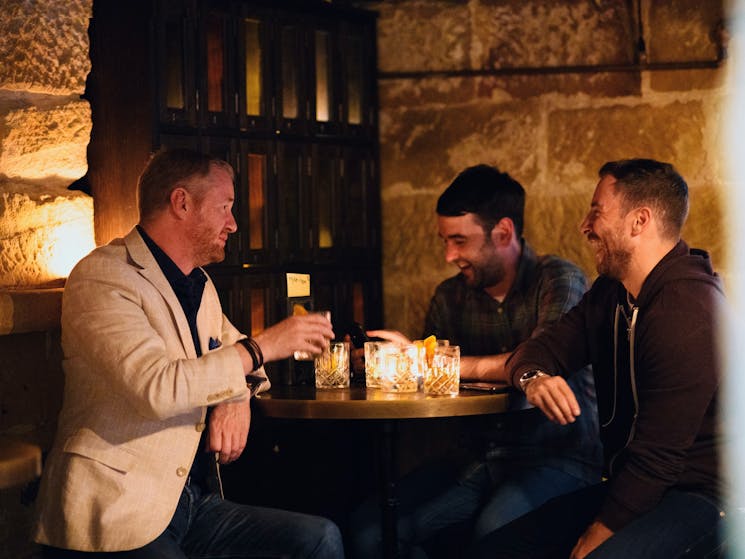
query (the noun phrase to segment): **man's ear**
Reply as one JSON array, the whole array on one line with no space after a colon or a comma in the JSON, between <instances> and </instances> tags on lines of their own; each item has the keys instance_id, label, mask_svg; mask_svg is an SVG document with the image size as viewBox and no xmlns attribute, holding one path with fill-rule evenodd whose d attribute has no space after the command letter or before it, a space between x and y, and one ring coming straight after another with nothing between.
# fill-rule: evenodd
<instances>
[{"instance_id":1,"label":"man's ear","mask_svg":"<svg viewBox=\"0 0 745 559\"><path fill-rule=\"evenodd\" d=\"M189 208L190 200L189 193L182 187L176 187L171 191L170 198L170 208L173 214L179 219L183 219Z\"/></svg>"},{"instance_id":2,"label":"man's ear","mask_svg":"<svg viewBox=\"0 0 745 559\"><path fill-rule=\"evenodd\" d=\"M513 221L510 218L504 217L497 222L492 229L491 234L491 239L495 246L507 246L512 240L514 235L515 229Z\"/></svg>"},{"instance_id":3,"label":"man's ear","mask_svg":"<svg viewBox=\"0 0 745 559\"><path fill-rule=\"evenodd\" d=\"M632 211L631 234L633 236L638 236L648 228L651 222L652 214L650 207L643 206Z\"/></svg>"}]
</instances>

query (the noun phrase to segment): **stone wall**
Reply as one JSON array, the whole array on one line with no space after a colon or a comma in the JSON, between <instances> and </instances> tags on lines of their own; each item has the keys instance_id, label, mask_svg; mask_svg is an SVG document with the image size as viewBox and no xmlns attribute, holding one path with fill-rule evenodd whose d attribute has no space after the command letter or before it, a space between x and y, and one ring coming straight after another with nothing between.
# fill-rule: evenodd
<instances>
[{"instance_id":1,"label":"stone wall","mask_svg":"<svg viewBox=\"0 0 745 559\"><path fill-rule=\"evenodd\" d=\"M38 286L64 278L73 263L93 247L93 210L92 199L78 191L67 190L67 186L87 173L86 149L90 135L91 124L89 104L81 99L90 67L87 29L93 0L73 0L62 2L54 0L5 0L0 18L0 52L4 53L0 71L0 288Z\"/></svg>"},{"instance_id":2,"label":"stone wall","mask_svg":"<svg viewBox=\"0 0 745 559\"><path fill-rule=\"evenodd\" d=\"M690 243L710 249L718 269L726 268L721 197L725 185L718 139L722 130L726 61L721 68L664 69L664 63L717 60L722 6L720 1L642 2L641 18L646 53L637 55L638 23L634 2L620 0L407 0L394 2L355 2L379 13L378 35L383 234L383 267L386 326L418 337L434 285L455 271L444 262L433 210L438 196L462 168L482 162L498 166L518 179L527 189L526 237L539 252L555 253L576 261L594 278L593 258L578 230L597 181L596 171L604 161L630 157L648 157L673 162L690 185L692 210L684 235ZM642 71L633 64L642 61L658 68Z\"/></svg>"}]
</instances>

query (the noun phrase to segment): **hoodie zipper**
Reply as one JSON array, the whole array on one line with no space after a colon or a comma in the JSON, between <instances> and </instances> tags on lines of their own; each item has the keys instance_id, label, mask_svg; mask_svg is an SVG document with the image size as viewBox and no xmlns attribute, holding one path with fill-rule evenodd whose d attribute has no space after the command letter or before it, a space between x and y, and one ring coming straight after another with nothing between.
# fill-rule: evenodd
<instances>
[{"instance_id":1,"label":"hoodie zipper","mask_svg":"<svg viewBox=\"0 0 745 559\"><path fill-rule=\"evenodd\" d=\"M636 305L632 305L631 312L631 319L628 325L627 336L629 347L629 364L630 386L634 403L634 411L631 424L627 438L624 444L613 456L609 461L609 473L612 474L613 470L613 465L620 454L629 444L634 437L636 422L638 415L638 398L635 373L635 330L639 309ZM618 392L618 330L619 318L622 311L621 304L617 304L616 307L614 323L614 397L611 418L603 424L603 428L611 424L616 415Z\"/></svg>"}]
</instances>

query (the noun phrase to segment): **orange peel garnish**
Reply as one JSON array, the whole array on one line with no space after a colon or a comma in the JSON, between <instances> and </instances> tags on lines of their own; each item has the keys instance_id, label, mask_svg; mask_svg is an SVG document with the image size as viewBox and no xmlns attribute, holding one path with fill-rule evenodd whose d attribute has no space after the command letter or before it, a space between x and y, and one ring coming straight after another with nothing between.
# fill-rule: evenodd
<instances>
[{"instance_id":1,"label":"orange peel garnish","mask_svg":"<svg viewBox=\"0 0 745 559\"><path fill-rule=\"evenodd\" d=\"M434 355L437 344L437 340L434 335L430 335L422 341L423 347L424 345L426 359L428 364L431 365Z\"/></svg>"}]
</instances>

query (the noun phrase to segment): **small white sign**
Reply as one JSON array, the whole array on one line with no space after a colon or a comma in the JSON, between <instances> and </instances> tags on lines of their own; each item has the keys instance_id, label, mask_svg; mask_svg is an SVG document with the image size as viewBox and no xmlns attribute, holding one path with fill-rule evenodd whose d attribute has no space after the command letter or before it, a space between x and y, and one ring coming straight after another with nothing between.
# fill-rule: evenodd
<instances>
[{"instance_id":1,"label":"small white sign","mask_svg":"<svg viewBox=\"0 0 745 559\"><path fill-rule=\"evenodd\" d=\"M310 296L311 289L310 286L310 274L286 273L287 283L287 297L306 297Z\"/></svg>"}]
</instances>

